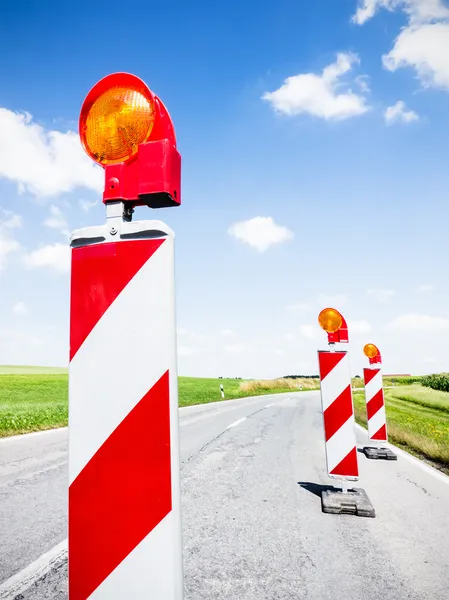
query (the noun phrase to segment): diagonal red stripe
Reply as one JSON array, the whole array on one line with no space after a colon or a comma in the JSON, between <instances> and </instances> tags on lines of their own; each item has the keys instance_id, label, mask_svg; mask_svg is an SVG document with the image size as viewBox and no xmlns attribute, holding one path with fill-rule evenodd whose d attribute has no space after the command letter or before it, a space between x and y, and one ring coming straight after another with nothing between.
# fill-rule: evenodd
<instances>
[{"instance_id":1,"label":"diagonal red stripe","mask_svg":"<svg viewBox=\"0 0 449 600\"><path fill-rule=\"evenodd\" d=\"M351 392L351 386L349 385L324 412L324 418L325 440L328 441L336 432L353 414L353 406Z\"/></svg>"},{"instance_id":2,"label":"diagonal red stripe","mask_svg":"<svg viewBox=\"0 0 449 600\"><path fill-rule=\"evenodd\" d=\"M114 242L89 245L72 249L70 307L70 359L71 361L96 324L120 293L165 240L149 240Z\"/></svg>"},{"instance_id":3,"label":"diagonal red stripe","mask_svg":"<svg viewBox=\"0 0 449 600\"><path fill-rule=\"evenodd\" d=\"M364 368L364 377L365 387L375 376L381 370L379 369L372 369Z\"/></svg>"},{"instance_id":4,"label":"diagonal red stripe","mask_svg":"<svg viewBox=\"0 0 449 600\"><path fill-rule=\"evenodd\" d=\"M387 437L386 426L385 424L381 426L381 428L370 438L374 440L387 441Z\"/></svg>"},{"instance_id":5,"label":"diagonal red stripe","mask_svg":"<svg viewBox=\"0 0 449 600\"><path fill-rule=\"evenodd\" d=\"M170 444L169 381L168 370L132 410L96 453L69 487L69 600L86 600L92 593L125 558L158 524L172 509Z\"/></svg>"},{"instance_id":6,"label":"diagonal red stripe","mask_svg":"<svg viewBox=\"0 0 449 600\"><path fill-rule=\"evenodd\" d=\"M367 404L367 417L369 421L378 411L384 404L383 391L381 388L369 401Z\"/></svg>"},{"instance_id":7,"label":"diagonal red stripe","mask_svg":"<svg viewBox=\"0 0 449 600\"><path fill-rule=\"evenodd\" d=\"M346 352L337 352L319 351L319 359L320 379L323 380L337 365L344 357L346 354Z\"/></svg>"},{"instance_id":8,"label":"diagonal red stripe","mask_svg":"<svg viewBox=\"0 0 449 600\"><path fill-rule=\"evenodd\" d=\"M358 477L359 474L358 469L357 452L355 446L347 455L330 473L335 476Z\"/></svg>"}]
</instances>

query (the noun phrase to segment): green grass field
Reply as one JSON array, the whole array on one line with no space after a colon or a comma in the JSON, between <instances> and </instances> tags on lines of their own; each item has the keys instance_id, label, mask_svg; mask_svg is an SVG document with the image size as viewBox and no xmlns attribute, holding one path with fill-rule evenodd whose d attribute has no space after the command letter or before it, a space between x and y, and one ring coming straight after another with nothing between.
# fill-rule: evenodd
<instances>
[{"instance_id":1,"label":"green grass field","mask_svg":"<svg viewBox=\"0 0 449 600\"><path fill-rule=\"evenodd\" d=\"M12 374L2 374L0 378L0 437L67 425L68 415L68 404L67 399L68 395L67 374L42 375Z\"/></svg>"},{"instance_id":2,"label":"green grass field","mask_svg":"<svg viewBox=\"0 0 449 600\"><path fill-rule=\"evenodd\" d=\"M61 374L56 370L41 374L39 369L16 367L15 373L9 372L10 367L2 367L0 373L0 437L64 426L68 424L68 373ZM266 382L265 390L261 384L248 387L243 392L240 388L241 380L179 377L178 384L179 405L184 406L214 402L221 400L220 384L224 385L225 399L231 399L249 396L293 391L288 385Z\"/></svg>"},{"instance_id":3,"label":"green grass field","mask_svg":"<svg viewBox=\"0 0 449 600\"><path fill-rule=\"evenodd\" d=\"M385 399L389 440L399 446L421 458L425 459L449 475L449 392L440 392L415 384L406 386L385 390ZM364 393L356 391L353 395L356 421L363 426L367 427Z\"/></svg>"}]
</instances>

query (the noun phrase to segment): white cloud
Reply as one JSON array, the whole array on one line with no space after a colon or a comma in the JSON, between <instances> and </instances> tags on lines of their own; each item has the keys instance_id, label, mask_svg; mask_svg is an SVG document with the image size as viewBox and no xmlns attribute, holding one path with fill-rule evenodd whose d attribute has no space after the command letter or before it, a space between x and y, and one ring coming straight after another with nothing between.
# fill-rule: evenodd
<instances>
[{"instance_id":1,"label":"white cloud","mask_svg":"<svg viewBox=\"0 0 449 600\"><path fill-rule=\"evenodd\" d=\"M82 199L80 200L79 201L79 205L83 212L87 213L98 204L98 201L90 201L92 202Z\"/></svg>"},{"instance_id":2,"label":"white cloud","mask_svg":"<svg viewBox=\"0 0 449 600\"><path fill-rule=\"evenodd\" d=\"M419 116L414 110L407 110L404 101L398 101L395 105L388 107L384 112L384 117L387 124L392 124L396 122L411 123L411 122L419 120Z\"/></svg>"},{"instance_id":3,"label":"white cloud","mask_svg":"<svg viewBox=\"0 0 449 600\"><path fill-rule=\"evenodd\" d=\"M262 217L258 216L248 220L235 223L228 230L228 234L241 241L255 248L261 252L266 251L270 246L288 241L293 238L294 233L284 226L276 224L271 217Z\"/></svg>"},{"instance_id":4,"label":"white cloud","mask_svg":"<svg viewBox=\"0 0 449 600\"><path fill-rule=\"evenodd\" d=\"M78 186L101 192L103 188L104 171L89 158L82 149L78 134L72 131L65 133L45 129L34 121L29 113L16 113L0 107L0 176L17 183L20 191L26 190L36 196L52 196L71 191Z\"/></svg>"},{"instance_id":5,"label":"white cloud","mask_svg":"<svg viewBox=\"0 0 449 600\"><path fill-rule=\"evenodd\" d=\"M329 307L333 308L337 307L337 308L347 304L348 300L346 296L342 294L332 295L327 295L323 294L319 296L319 303L325 308Z\"/></svg>"},{"instance_id":6,"label":"white cloud","mask_svg":"<svg viewBox=\"0 0 449 600\"><path fill-rule=\"evenodd\" d=\"M16 303L13 308L13 313L19 315L24 315L28 314L28 310L24 302L23 301L19 301L21 302Z\"/></svg>"},{"instance_id":7,"label":"white cloud","mask_svg":"<svg viewBox=\"0 0 449 600\"><path fill-rule=\"evenodd\" d=\"M21 247L18 241L14 237L12 230L21 227L22 223L22 219L20 215L14 214L13 212L2 209L0 209L0 213L4 215L7 219L0 219L0 271L6 266L8 257L11 254L21 249Z\"/></svg>"},{"instance_id":8,"label":"white cloud","mask_svg":"<svg viewBox=\"0 0 449 600\"><path fill-rule=\"evenodd\" d=\"M288 311L297 312L305 312L311 310L311 306L309 304L305 303L295 303L297 304L292 304L287 306L286 308Z\"/></svg>"},{"instance_id":9,"label":"white cloud","mask_svg":"<svg viewBox=\"0 0 449 600\"><path fill-rule=\"evenodd\" d=\"M367 290L366 294L369 296L373 296L374 298L380 302L386 302L397 293L393 290L385 289L370 289L372 290Z\"/></svg>"},{"instance_id":10,"label":"white cloud","mask_svg":"<svg viewBox=\"0 0 449 600\"><path fill-rule=\"evenodd\" d=\"M192 347L180 345L180 346L177 347L177 352L179 356L190 356L194 354L194 350Z\"/></svg>"},{"instance_id":11,"label":"white cloud","mask_svg":"<svg viewBox=\"0 0 449 600\"><path fill-rule=\"evenodd\" d=\"M223 329L220 333L221 336L225 337L229 337L235 335L233 331L231 329L227 328L225 329Z\"/></svg>"},{"instance_id":12,"label":"white cloud","mask_svg":"<svg viewBox=\"0 0 449 600\"><path fill-rule=\"evenodd\" d=\"M316 325L310 324L306 324L301 326L300 326L299 330L302 335L307 338L311 340L317 340L323 337L323 333L325 336L325 332Z\"/></svg>"},{"instance_id":13,"label":"white cloud","mask_svg":"<svg viewBox=\"0 0 449 600\"><path fill-rule=\"evenodd\" d=\"M372 331L372 327L371 326L367 321L362 320L360 321L348 321L348 331L350 335L353 334L364 334L368 333Z\"/></svg>"},{"instance_id":14,"label":"white cloud","mask_svg":"<svg viewBox=\"0 0 449 600\"><path fill-rule=\"evenodd\" d=\"M282 336L282 341L287 342L292 342L296 341L296 335L295 335L291 333L287 333Z\"/></svg>"},{"instance_id":15,"label":"white cloud","mask_svg":"<svg viewBox=\"0 0 449 600\"><path fill-rule=\"evenodd\" d=\"M244 354L245 352L249 352L250 348L247 343L239 342L241 343L231 344L227 345L223 348L226 353L233 354Z\"/></svg>"},{"instance_id":16,"label":"white cloud","mask_svg":"<svg viewBox=\"0 0 449 600\"><path fill-rule=\"evenodd\" d=\"M180 336L184 336L188 334L188 330L184 328L177 328L177 335Z\"/></svg>"},{"instance_id":17,"label":"white cloud","mask_svg":"<svg viewBox=\"0 0 449 600\"><path fill-rule=\"evenodd\" d=\"M27 267L32 268L47 268L52 269L60 273L65 273L70 271L70 258L71 256L69 244L56 243L52 245L47 245L33 251L24 257L24 261Z\"/></svg>"},{"instance_id":18,"label":"white cloud","mask_svg":"<svg viewBox=\"0 0 449 600\"><path fill-rule=\"evenodd\" d=\"M44 221L44 225L50 228L65 230L67 227L67 222L58 206L52 205L50 208L50 216Z\"/></svg>"},{"instance_id":19,"label":"white cloud","mask_svg":"<svg viewBox=\"0 0 449 600\"><path fill-rule=\"evenodd\" d=\"M363 24L375 15L382 8L392 11L397 9L401 9L408 15L410 23L417 23L430 22L449 17L449 10L441 0L360 0L358 9L352 18L352 21L358 24Z\"/></svg>"},{"instance_id":20,"label":"white cloud","mask_svg":"<svg viewBox=\"0 0 449 600\"><path fill-rule=\"evenodd\" d=\"M409 313L398 317L388 324L388 329L400 332L407 332L436 333L449 330L449 320L445 318L419 314Z\"/></svg>"},{"instance_id":21,"label":"white cloud","mask_svg":"<svg viewBox=\"0 0 449 600\"><path fill-rule=\"evenodd\" d=\"M19 215L12 212L12 211L0 208L0 212L7 218L0 221L1 226L7 229L14 229L22 227L22 217Z\"/></svg>"},{"instance_id":22,"label":"white cloud","mask_svg":"<svg viewBox=\"0 0 449 600\"><path fill-rule=\"evenodd\" d=\"M415 27L407 27L399 35L392 50L387 55L383 56L383 64L388 70L393 71L403 67L411 67L415 69L423 87L432 87L445 89L449 91L449 23L441 23L427 24Z\"/></svg>"},{"instance_id":23,"label":"white cloud","mask_svg":"<svg viewBox=\"0 0 449 600\"><path fill-rule=\"evenodd\" d=\"M435 289L433 285L429 284L423 284L416 289L417 292L429 292L434 290Z\"/></svg>"},{"instance_id":24,"label":"white cloud","mask_svg":"<svg viewBox=\"0 0 449 600\"><path fill-rule=\"evenodd\" d=\"M440 0L363 0L352 20L361 25L374 16L379 9L385 8L391 11L398 10L405 12L408 18L408 22L398 35L390 52L382 57L383 64L389 71L395 71L400 68L409 67L415 70L424 87L432 87L445 89L449 91L449 8Z\"/></svg>"},{"instance_id":25,"label":"white cloud","mask_svg":"<svg viewBox=\"0 0 449 600\"><path fill-rule=\"evenodd\" d=\"M290 116L305 113L327 120L341 120L361 115L369 110L362 88L362 94L354 93L349 86L340 79L351 70L353 65L360 63L357 55L349 53L338 53L336 62L325 67L320 75L309 73L288 77L280 88L272 92L266 92L261 98L270 102L276 112L285 114ZM360 78L358 84L360 88Z\"/></svg>"}]
</instances>

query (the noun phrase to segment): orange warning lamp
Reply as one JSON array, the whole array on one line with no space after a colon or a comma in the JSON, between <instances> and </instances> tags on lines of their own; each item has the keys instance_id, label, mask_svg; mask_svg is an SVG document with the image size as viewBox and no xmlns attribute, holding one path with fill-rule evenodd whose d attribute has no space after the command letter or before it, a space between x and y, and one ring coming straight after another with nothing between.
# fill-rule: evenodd
<instances>
[{"instance_id":1,"label":"orange warning lamp","mask_svg":"<svg viewBox=\"0 0 449 600\"><path fill-rule=\"evenodd\" d=\"M343 320L342 316L336 309L330 308L324 308L320 313L318 317L318 321L321 327L328 333L335 333L342 326Z\"/></svg>"},{"instance_id":2,"label":"orange warning lamp","mask_svg":"<svg viewBox=\"0 0 449 600\"><path fill-rule=\"evenodd\" d=\"M348 331L346 322L342 314L337 310L333 308L325 308L319 313L318 320L320 327L326 331L328 335L328 343L343 342L348 342Z\"/></svg>"},{"instance_id":3,"label":"orange warning lamp","mask_svg":"<svg viewBox=\"0 0 449 600\"><path fill-rule=\"evenodd\" d=\"M363 351L365 355L369 358L369 362L370 364L381 363L381 355L379 350L376 345L372 344L373 343L369 343L364 346Z\"/></svg>"},{"instance_id":4,"label":"orange warning lamp","mask_svg":"<svg viewBox=\"0 0 449 600\"><path fill-rule=\"evenodd\" d=\"M126 73L114 73L100 80L90 91L85 99L80 112L79 131L82 146L89 157L105 169L105 189L103 195L103 202L122 200L134 206L145 205L154 208L176 206L181 203L180 194L181 158L177 150L173 124L167 110L161 101L148 87L143 81L134 75Z\"/></svg>"},{"instance_id":5,"label":"orange warning lamp","mask_svg":"<svg viewBox=\"0 0 449 600\"><path fill-rule=\"evenodd\" d=\"M369 358L374 358L378 353L379 352L377 347L373 344L369 343L364 346L363 350L365 355Z\"/></svg>"}]
</instances>

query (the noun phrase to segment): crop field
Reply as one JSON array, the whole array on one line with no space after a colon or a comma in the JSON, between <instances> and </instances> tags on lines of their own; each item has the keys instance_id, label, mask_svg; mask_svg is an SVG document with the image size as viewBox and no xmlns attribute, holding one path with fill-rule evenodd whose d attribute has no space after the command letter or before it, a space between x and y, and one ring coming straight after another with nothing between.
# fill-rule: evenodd
<instances>
[{"instance_id":1,"label":"crop field","mask_svg":"<svg viewBox=\"0 0 449 600\"><path fill-rule=\"evenodd\" d=\"M385 390L385 399L389 440L420 458L427 460L434 466L449 474L449 393L434 390L415 384ZM367 427L364 393L355 391L353 395L356 421L363 426Z\"/></svg>"}]
</instances>

